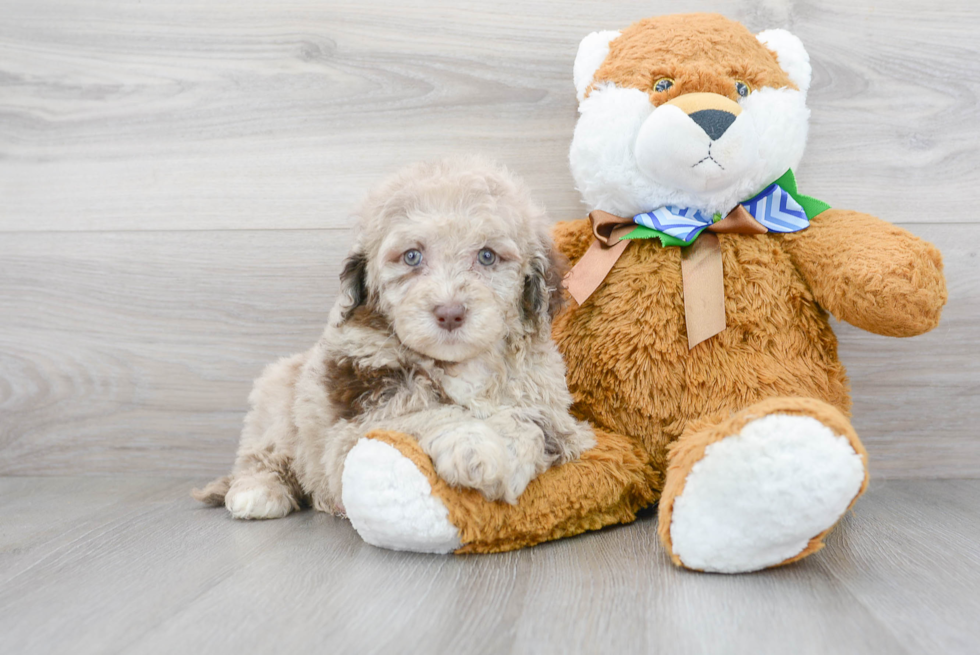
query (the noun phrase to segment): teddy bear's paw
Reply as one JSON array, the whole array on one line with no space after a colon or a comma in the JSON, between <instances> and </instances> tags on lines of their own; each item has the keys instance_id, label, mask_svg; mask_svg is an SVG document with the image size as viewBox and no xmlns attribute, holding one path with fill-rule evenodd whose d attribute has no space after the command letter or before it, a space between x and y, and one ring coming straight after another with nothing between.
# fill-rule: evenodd
<instances>
[{"instance_id":1,"label":"teddy bear's paw","mask_svg":"<svg viewBox=\"0 0 980 655\"><path fill-rule=\"evenodd\" d=\"M285 517L296 507L288 492L280 483L270 483L263 480L246 477L234 481L230 487L225 497L225 505L235 519L273 519Z\"/></svg>"},{"instance_id":2,"label":"teddy bear's paw","mask_svg":"<svg viewBox=\"0 0 980 655\"><path fill-rule=\"evenodd\" d=\"M435 553L450 553L461 546L458 530L449 520L448 511L442 502L434 496L428 480L414 463L389 444L362 437L346 456L342 477L342 502L351 523L363 540L375 546L396 550Z\"/></svg>"},{"instance_id":3,"label":"teddy bear's paw","mask_svg":"<svg viewBox=\"0 0 980 655\"><path fill-rule=\"evenodd\" d=\"M758 570L781 563L802 553L812 539L832 527L839 519L859 492L865 477L863 460L844 436L839 436L818 420L807 416L773 414L748 422L740 432L707 446L703 458L695 464L687 475L681 495L674 499L670 535L672 550L686 567L699 570L732 573Z\"/></svg>"}]
</instances>

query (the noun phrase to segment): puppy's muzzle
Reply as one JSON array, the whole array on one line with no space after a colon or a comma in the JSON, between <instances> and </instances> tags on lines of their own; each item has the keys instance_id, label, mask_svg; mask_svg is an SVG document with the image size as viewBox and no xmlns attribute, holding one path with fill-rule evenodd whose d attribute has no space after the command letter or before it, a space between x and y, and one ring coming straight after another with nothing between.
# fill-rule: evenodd
<instances>
[{"instance_id":1,"label":"puppy's muzzle","mask_svg":"<svg viewBox=\"0 0 980 655\"><path fill-rule=\"evenodd\" d=\"M433 309L433 313L440 328L451 332L462 326L465 320L466 310L464 306L460 303L449 303L451 304L439 305Z\"/></svg>"},{"instance_id":2,"label":"puppy's muzzle","mask_svg":"<svg viewBox=\"0 0 980 655\"><path fill-rule=\"evenodd\" d=\"M733 123L742 110L741 106L727 97L714 93L699 92L681 95L666 103L678 107L713 140L719 139Z\"/></svg>"}]
</instances>

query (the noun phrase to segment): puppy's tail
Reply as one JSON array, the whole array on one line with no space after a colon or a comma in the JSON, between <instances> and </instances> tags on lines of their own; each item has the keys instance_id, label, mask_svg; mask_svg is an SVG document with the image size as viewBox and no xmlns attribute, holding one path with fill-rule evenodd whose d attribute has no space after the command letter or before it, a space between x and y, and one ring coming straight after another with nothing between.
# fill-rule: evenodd
<instances>
[{"instance_id":1,"label":"puppy's tail","mask_svg":"<svg viewBox=\"0 0 980 655\"><path fill-rule=\"evenodd\" d=\"M223 506L231 483L231 475L214 480L201 489L194 488L191 492L191 496L197 500L206 504L217 507Z\"/></svg>"}]
</instances>

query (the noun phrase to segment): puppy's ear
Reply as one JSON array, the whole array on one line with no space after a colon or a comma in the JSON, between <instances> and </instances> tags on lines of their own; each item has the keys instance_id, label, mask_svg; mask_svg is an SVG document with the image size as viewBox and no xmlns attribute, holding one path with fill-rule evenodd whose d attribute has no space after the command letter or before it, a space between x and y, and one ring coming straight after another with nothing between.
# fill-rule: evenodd
<instances>
[{"instance_id":1,"label":"puppy's ear","mask_svg":"<svg viewBox=\"0 0 980 655\"><path fill-rule=\"evenodd\" d=\"M524 280L521 309L522 318L526 325L534 331L550 326L550 322L561 309L563 302L561 283L568 266L567 259L551 245L532 259L530 271Z\"/></svg>"},{"instance_id":2,"label":"puppy's ear","mask_svg":"<svg viewBox=\"0 0 980 655\"><path fill-rule=\"evenodd\" d=\"M340 274L342 301L342 321L348 320L356 309L367 301L367 256L363 253L356 251L349 255Z\"/></svg>"}]
</instances>

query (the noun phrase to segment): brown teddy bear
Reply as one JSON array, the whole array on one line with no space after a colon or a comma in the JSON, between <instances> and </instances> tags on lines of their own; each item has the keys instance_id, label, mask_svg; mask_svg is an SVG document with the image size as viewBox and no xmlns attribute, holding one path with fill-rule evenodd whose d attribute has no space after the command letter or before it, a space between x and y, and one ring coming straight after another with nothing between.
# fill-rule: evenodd
<instances>
[{"instance_id":1,"label":"brown teddy bear","mask_svg":"<svg viewBox=\"0 0 980 655\"><path fill-rule=\"evenodd\" d=\"M798 191L792 170L803 157L809 114L805 101L812 71L801 41L781 29L754 35L741 25L718 15L693 14L646 18L619 32L596 32L582 40L573 70L580 111L569 159L579 191L592 211L589 219L556 225L556 245L575 266L566 281L574 301L555 319L553 333L566 362L574 412L594 425L599 444L580 459L545 472L528 487L516 506L485 501L477 492L447 486L412 439L398 433L374 432L351 452L347 468L379 466L379 455L396 474L343 490L354 527L372 544L437 552L485 552L507 550L634 519L636 511L659 500L659 533L675 564L704 571L741 572L784 564L810 555L867 485L867 455L850 423L848 385L827 313L878 335L913 336L935 328L947 296L939 251L906 231L866 214L833 208Z\"/></svg>"}]
</instances>

